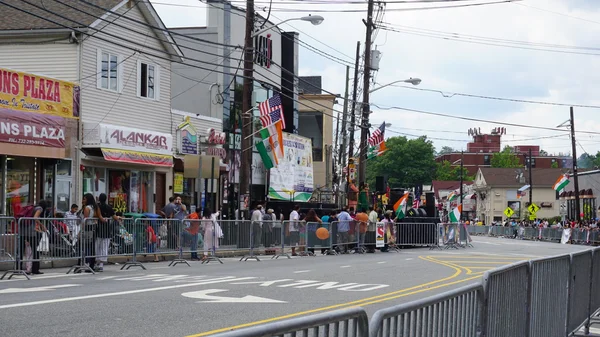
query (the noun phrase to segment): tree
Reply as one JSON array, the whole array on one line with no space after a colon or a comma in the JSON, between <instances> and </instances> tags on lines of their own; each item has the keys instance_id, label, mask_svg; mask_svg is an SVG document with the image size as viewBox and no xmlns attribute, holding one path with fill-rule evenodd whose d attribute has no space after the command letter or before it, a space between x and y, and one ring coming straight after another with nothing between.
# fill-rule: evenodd
<instances>
[{"instance_id":1,"label":"tree","mask_svg":"<svg viewBox=\"0 0 600 337\"><path fill-rule=\"evenodd\" d=\"M512 151L512 147L506 146L502 151L494 154L491 159L491 167L498 168L516 168L523 166L519 163L519 159Z\"/></svg>"},{"instance_id":2,"label":"tree","mask_svg":"<svg viewBox=\"0 0 600 337\"><path fill-rule=\"evenodd\" d=\"M588 154L589 153L583 153L577 160L578 167L583 169L592 168L595 166L599 166L597 165L600 164L600 159L598 156L600 153L600 151L596 156Z\"/></svg>"},{"instance_id":3,"label":"tree","mask_svg":"<svg viewBox=\"0 0 600 337\"><path fill-rule=\"evenodd\" d=\"M542 149L542 150L539 151L539 156L548 156L548 152Z\"/></svg>"},{"instance_id":4,"label":"tree","mask_svg":"<svg viewBox=\"0 0 600 337\"><path fill-rule=\"evenodd\" d=\"M448 181L459 181L461 176L460 171L460 166L452 166L449 161L444 161L440 163L436 163L436 167L435 180ZM474 176L470 176L467 169L463 166L463 181L470 181L474 180Z\"/></svg>"},{"instance_id":5,"label":"tree","mask_svg":"<svg viewBox=\"0 0 600 337\"><path fill-rule=\"evenodd\" d=\"M551 168L559 168L558 164L559 163L555 161L555 163L554 161L551 165Z\"/></svg>"},{"instance_id":6,"label":"tree","mask_svg":"<svg viewBox=\"0 0 600 337\"><path fill-rule=\"evenodd\" d=\"M456 150L451 147L447 146L443 146L437 154L438 156L441 155L456 152Z\"/></svg>"},{"instance_id":7,"label":"tree","mask_svg":"<svg viewBox=\"0 0 600 337\"><path fill-rule=\"evenodd\" d=\"M388 150L382 155L367 161L367 175L366 179L370 186L375 186L375 177L380 176L387 176L390 187L409 187L419 184L430 183L434 177L436 166L434 158L434 148L432 143L424 136L416 139L407 140L407 137L391 137L386 140L386 146Z\"/></svg>"}]
</instances>

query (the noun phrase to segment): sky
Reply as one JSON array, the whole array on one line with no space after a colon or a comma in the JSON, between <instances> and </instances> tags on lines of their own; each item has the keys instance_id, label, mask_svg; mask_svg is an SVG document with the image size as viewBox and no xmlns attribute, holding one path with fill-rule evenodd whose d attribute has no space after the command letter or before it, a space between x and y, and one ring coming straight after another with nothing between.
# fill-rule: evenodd
<instances>
[{"instance_id":1,"label":"sky","mask_svg":"<svg viewBox=\"0 0 600 337\"><path fill-rule=\"evenodd\" d=\"M577 154L587 153L596 154L600 148L600 49L596 44L600 41L600 2L592 0L526 0L507 3L488 4L502 0L469 0L446 3L442 0L432 3L406 3L390 0L378 24L373 45L382 55L378 71L374 72L371 89L412 77L422 79L421 85L397 84L384 87L370 94L372 127L377 127L384 121L391 124L386 131L386 137L403 135L410 139L426 134L438 151L444 146L464 151L471 138L467 133L469 128L477 127L486 134L496 127L506 127L502 145L538 145L550 154L571 154L571 144L567 129L545 130L537 127L554 129L569 119L569 106L574 105ZM326 20L318 27L302 21L282 24L281 29L299 32L300 40L318 50L320 54L305 47L300 48L300 76L323 76L323 90L344 95L346 64L351 65L352 76L357 40L364 46L365 32L366 3L348 4L359 0L332 0L317 6L314 1L273 0L272 23L312 14L322 15ZM197 0L151 0L167 27L202 26L206 25L206 5ZM255 0L256 11L266 16L269 5L268 0ZM428 113L482 120L476 121L432 115ZM561 105L526 103L522 101L557 103ZM464 96L455 93L488 97L488 99ZM497 124L508 123L529 126L533 128ZM244 6L245 2L235 0L233 5ZM450 7L486 3L480 6Z\"/></svg>"}]
</instances>

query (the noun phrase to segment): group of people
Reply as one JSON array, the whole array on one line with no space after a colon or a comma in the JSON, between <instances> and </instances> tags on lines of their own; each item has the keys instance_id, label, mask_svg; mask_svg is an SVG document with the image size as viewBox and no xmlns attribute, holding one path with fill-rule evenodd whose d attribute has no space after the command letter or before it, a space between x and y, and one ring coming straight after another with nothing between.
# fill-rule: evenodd
<instances>
[{"instance_id":1,"label":"group of people","mask_svg":"<svg viewBox=\"0 0 600 337\"><path fill-rule=\"evenodd\" d=\"M271 209L265 210L261 204L257 204L251 212L250 220L252 228L251 243L252 247L258 247L262 244L266 248L279 245L282 237L286 245L291 246L292 255L296 256L299 252L303 252L307 244L306 239L308 238L307 231L314 231L322 227L326 228L334 239L333 249L340 253L347 253L354 248L361 247L368 252L375 252L375 227L378 222L383 222L385 226L385 236L386 246L380 250L386 252L389 244L394 241L395 233L393 224L395 220L392 210L385 212L373 207L355 212L353 208L348 209L344 207L338 210L327 210L320 217L313 208L302 213L301 207L297 204L286 219L281 209L276 213ZM365 241L368 233L372 233L372 245L366 246ZM324 254L328 252L328 248L322 248L320 253ZM307 224L316 224L315 228L308 228ZM310 252L314 253L314 248L307 248Z\"/></svg>"}]
</instances>

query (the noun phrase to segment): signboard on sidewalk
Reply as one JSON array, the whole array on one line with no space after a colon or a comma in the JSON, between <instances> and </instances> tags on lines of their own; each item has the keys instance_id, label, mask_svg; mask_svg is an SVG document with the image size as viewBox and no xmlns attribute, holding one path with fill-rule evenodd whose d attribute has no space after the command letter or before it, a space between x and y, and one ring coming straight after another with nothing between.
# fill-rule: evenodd
<instances>
[{"instance_id":1,"label":"signboard on sidewalk","mask_svg":"<svg viewBox=\"0 0 600 337\"><path fill-rule=\"evenodd\" d=\"M376 226L376 248L381 248L385 246L385 224L383 223L377 223Z\"/></svg>"}]
</instances>

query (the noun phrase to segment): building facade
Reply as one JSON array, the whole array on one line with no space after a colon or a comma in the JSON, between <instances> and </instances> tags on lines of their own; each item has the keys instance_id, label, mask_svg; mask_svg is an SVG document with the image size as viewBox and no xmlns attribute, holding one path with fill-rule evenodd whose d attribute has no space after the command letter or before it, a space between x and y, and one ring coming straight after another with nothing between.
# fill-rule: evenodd
<instances>
[{"instance_id":1,"label":"building facade","mask_svg":"<svg viewBox=\"0 0 600 337\"><path fill-rule=\"evenodd\" d=\"M528 190L523 194L517 192L525 185L530 184L525 175L520 174L519 169L505 168L479 168L473 186L477 200L477 218L487 224L494 222L501 222L509 218L514 219L528 219L529 193L533 193L533 203L540 207L536 215L539 219L555 217L559 215L559 195L552 187L556 180L563 172L559 169L533 169L532 174L533 190ZM508 207L512 210L510 218L505 213Z\"/></svg>"},{"instance_id":2,"label":"building facade","mask_svg":"<svg viewBox=\"0 0 600 337\"><path fill-rule=\"evenodd\" d=\"M41 197L53 200L58 211L67 211L71 203L80 204L83 194L91 193L97 197L101 193L107 193L110 202L118 212L152 213L163 206L172 189L173 155L174 139L171 126L170 85L171 61L181 60L182 54L149 2L109 0L95 0L91 4L50 2L40 6L35 2L31 5L11 0L12 5L23 10L5 8L3 13L11 20L3 20L0 26L0 57L5 68L76 83L79 87L79 116L71 118L65 125L69 143L63 158L56 161L40 160L43 156L36 152L29 158L3 158L7 175L9 166L24 170L29 167L29 190L44 191L32 194L27 203L33 203ZM43 185L49 182L53 184L52 188Z\"/></svg>"},{"instance_id":3,"label":"building facade","mask_svg":"<svg viewBox=\"0 0 600 337\"><path fill-rule=\"evenodd\" d=\"M578 171L578 179L580 203L580 214L583 214L580 219L587 220L598 219L600 211L598 201L597 199L600 194L600 170L591 170L587 171ZM574 182L574 177L569 177L569 183L560 194L560 215L564 217L564 219L576 219L576 204Z\"/></svg>"},{"instance_id":4,"label":"building facade","mask_svg":"<svg viewBox=\"0 0 600 337\"><path fill-rule=\"evenodd\" d=\"M245 11L226 2L218 1L210 1L207 12L207 25L203 27L191 27L172 29L175 39L186 57L184 64L173 64L172 85L172 108L189 116L192 121L197 117L195 125L201 139L209 140L205 130L213 128L225 134L225 141L221 144L205 144L200 146L202 155L219 155L222 165L218 182L219 189L215 196L226 214L232 215L238 207L238 198L241 149L243 70L243 53L245 26ZM281 97L286 127L285 132L297 133L298 123L298 45L297 34L293 32L284 32L257 14L255 25L257 33L253 43L256 50L254 60L253 100L255 107L278 92ZM267 193L267 173L258 154L253 148L251 185L254 200L265 200ZM252 111L254 131L261 127L258 119L259 113L256 108Z\"/></svg>"}]
</instances>

